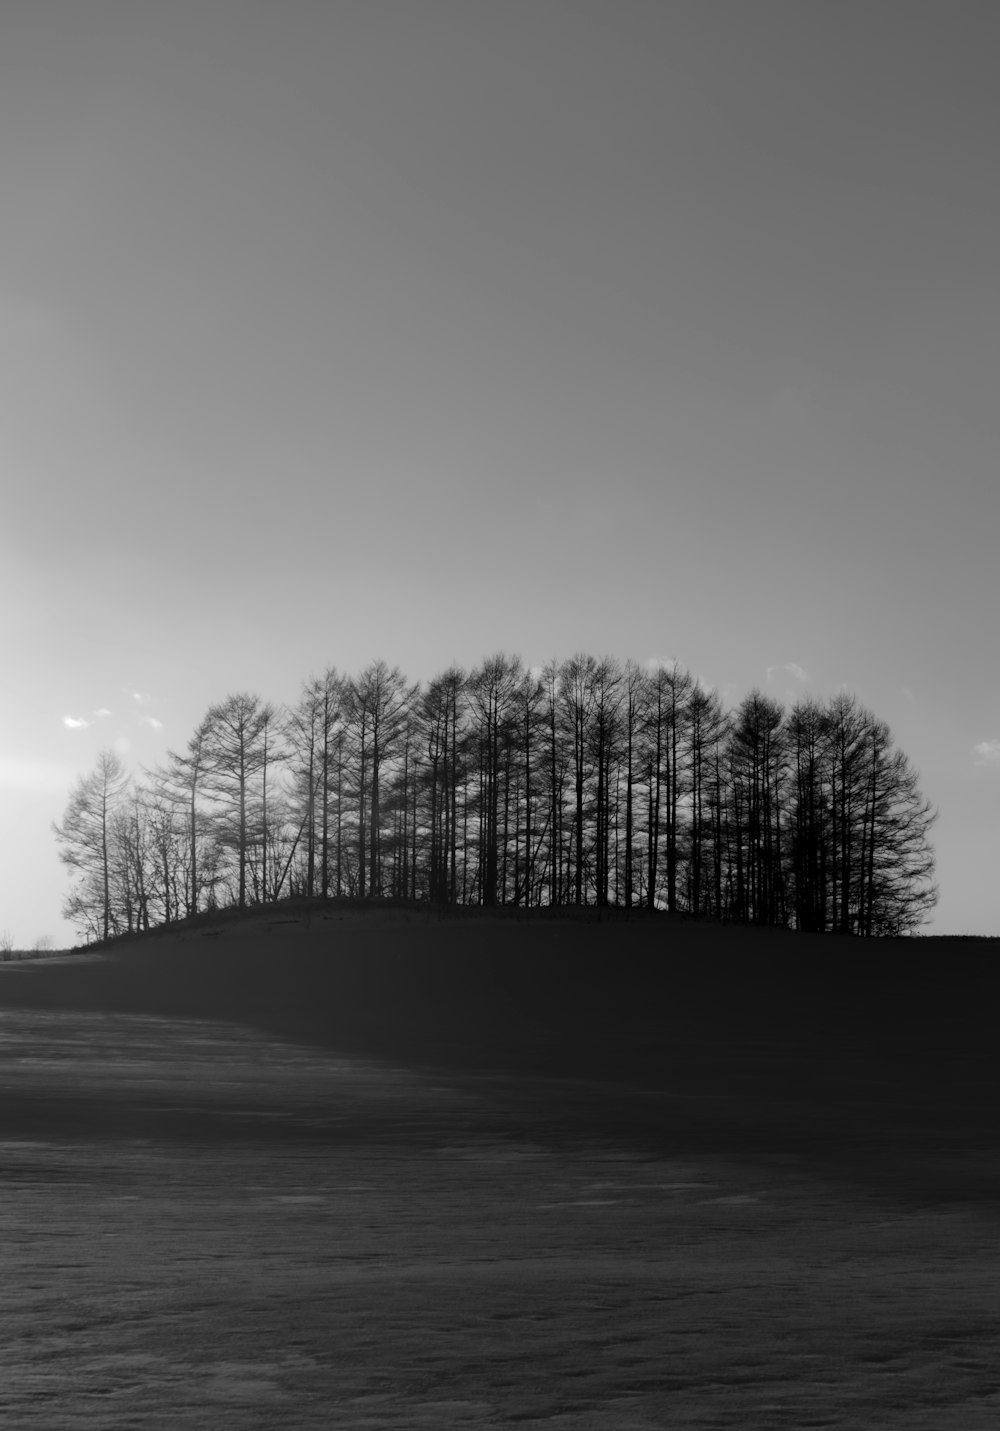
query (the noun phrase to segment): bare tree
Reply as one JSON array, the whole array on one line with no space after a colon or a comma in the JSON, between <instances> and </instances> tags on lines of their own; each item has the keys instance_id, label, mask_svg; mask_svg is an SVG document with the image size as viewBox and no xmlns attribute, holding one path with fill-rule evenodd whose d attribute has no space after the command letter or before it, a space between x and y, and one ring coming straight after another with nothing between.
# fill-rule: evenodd
<instances>
[{"instance_id":1,"label":"bare tree","mask_svg":"<svg viewBox=\"0 0 1000 1431\"><path fill-rule=\"evenodd\" d=\"M284 716L252 694L233 695L211 708L185 749L133 790L121 762L108 750L72 793L65 820L54 828L64 862L79 875L65 909L92 939L169 922L219 896L239 906L292 892L426 897L441 902L659 905L759 923L867 935L907 932L918 926L936 899L929 832L936 817L887 727L845 693L824 705L802 701L790 713L755 689L730 713L675 663L651 671L583 654L527 672L519 657L497 653L468 675L453 667L421 691L380 660L349 682L332 669L306 683L296 708ZM288 757L289 779L275 778Z\"/></svg>"},{"instance_id":2,"label":"bare tree","mask_svg":"<svg viewBox=\"0 0 1000 1431\"><path fill-rule=\"evenodd\" d=\"M793 792L788 814L788 871L796 928L866 935L906 933L919 926L936 901L934 858L928 835L937 815L919 792L916 775L903 753L894 748L890 729L848 693L840 693L825 706L806 701L793 708L788 724L793 772Z\"/></svg>"},{"instance_id":3,"label":"bare tree","mask_svg":"<svg viewBox=\"0 0 1000 1431\"><path fill-rule=\"evenodd\" d=\"M857 932L863 935L900 935L914 932L937 902L938 891L933 882L936 861L928 836L938 814L919 791L917 774L902 751L894 750L888 725L871 717L867 743L868 777L861 835L862 875L857 915Z\"/></svg>"},{"instance_id":4,"label":"bare tree","mask_svg":"<svg viewBox=\"0 0 1000 1431\"><path fill-rule=\"evenodd\" d=\"M727 731L727 721L718 692L706 690L696 683L692 687L688 703L688 767L690 778L690 835L686 887L687 906L694 915L719 911L719 902L712 899L717 856L717 822L722 803L716 776Z\"/></svg>"},{"instance_id":5,"label":"bare tree","mask_svg":"<svg viewBox=\"0 0 1000 1431\"><path fill-rule=\"evenodd\" d=\"M336 768L336 731L340 725L343 683L335 668L329 667L323 676L304 683L299 702L288 716L286 734L290 747L293 781L301 817L297 841L305 839L304 891L310 897L318 891L324 898L328 895L331 868L330 847L330 808ZM317 860L320 878L317 882Z\"/></svg>"},{"instance_id":6,"label":"bare tree","mask_svg":"<svg viewBox=\"0 0 1000 1431\"><path fill-rule=\"evenodd\" d=\"M173 814L170 819L157 817L161 855L166 860L168 843L174 846L172 880L164 871L164 882L172 884L174 909L177 913L182 906L188 917L198 912L203 894L211 889L211 880L205 878L204 863L212 868L214 861L206 847L210 826L203 804L209 760L210 717L205 717L195 729L183 754L168 750L166 765L148 773L156 802L170 806ZM178 843L174 843L175 822L183 830L183 858Z\"/></svg>"},{"instance_id":7,"label":"bare tree","mask_svg":"<svg viewBox=\"0 0 1000 1431\"><path fill-rule=\"evenodd\" d=\"M533 896L538 856L545 829L544 823L539 826L538 811L544 780L541 766L544 756L542 742L544 685L538 674L525 670L515 693L516 710L516 730L518 745L515 795L516 809L514 840L513 903L530 907L535 900Z\"/></svg>"},{"instance_id":8,"label":"bare tree","mask_svg":"<svg viewBox=\"0 0 1000 1431\"><path fill-rule=\"evenodd\" d=\"M499 818L501 785L509 781L516 729L519 691L524 675L520 659L499 653L485 661L469 678L468 685L470 709L475 724L480 783L479 798L480 902L487 906L497 905L500 885L500 856L502 827Z\"/></svg>"},{"instance_id":9,"label":"bare tree","mask_svg":"<svg viewBox=\"0 0 1000 1431\"><path fill-rule=\"evenodd\" d=\"M53 824L53 830L60 845L60 859L80 876L67 901L65 914L82 922L83 930L107 941L111 935L113 920L112 895L112 873L114 857L114 817L125 799L131 778L117 754L111 748L100 751L93 772L80 777L72 793L61 825Z\"/></svg>"},{"instance_id":10,"label":"bare tree","mask_svg":"<svg viewBox=\"0 0 1000 1431\"><path fill-rule=\"evenodd\" d=\"M573 779L573 808L571 878L574 905L584 904L587 884L587 844L585 838L586 809L585 794L589 776L588 757L590 746L588 739L594 699L594 681L597 665L595 658L585 653L577 653L559 667L559 698L560 736L571 752L570 763Z\"/></svg>"},{"instance_id":11,"label":"bare tree","mask_svg":"<svg viewBox=\"0 0 1000 1431\"><path fill-rule=\"evenodd\" d=\"M616 818L612 805L612 773L618 757L622 723L621 716L623 677L619 664L608 656L596 663L590 675L591 692L591 715L588 736L588 758L594 786L592 797L593 819L593 873L595 901L598 906L609 905L611 855L611 830Z\"/></svg>"},{"instance_id":12,"label":"bare tree","mask_svg":"<svg viewBox=\"0 0 1000 1431\"><path fill-rule=\"evenodd\" d=\"M731 912L740 922L780 923L784 904L782 849L782 814L786 767L786 747L784 739L784 712L782 706L755 689L741 703L732 722L729 746L730 801L730 856L734 875Z\"/></svg>"},{"instance_id":13,"label":"bare tree","mask_svg":"<svg viewBox=\"0 0 1000 1431\"><path fill-rule=\"evenodd\" d=\"M624 725L626 800L624 850L623 864L624 872L622 895L625 909L632 909L635 890L635 790L637 782L638 745L639 735L646 718L646 701L648 685L643 669L630 659L626 664L623 677L624 685Z\"/></svg>"},{"instance_id":14,"label":"bare tree","mask_svg":"<svg viewBox=\"0 0 1000 1431\"><path fill-rule=\"evenodd\" d=\"M833 835L829 790L824 781L827 723L823 707L813 699L796 703L789 714L787 724L792 787L788 809L788 872L792 894L792 910L796 927L802 931L822 932L826 926Z\"/></svg>"},{"instance_id":15,"label":"bare tree","mask_svg":"<svg viewBox=\"0 0 1000 1431\"><path fill-rule=\"evenodd\" d=\"M687 793L684 764L689 748L689 702L694 683L690 674L674 661L657 667L650 673L646 707L645 758L647 793L647 900L651 908L656 906L659 891L661 848L666 858L666 902L668 910L676 911L682 840L680 817L683 796Z\"/></svg>"},{"instance_id":16,"label":"bare tree","mask_svg":"<svg viewBox=\"0 0 1000 1431\"><path fill-rule=\"evenodd\" d=\"M389 668L383 659L372 663L347 686L344 699L345 722L351 741L351 754L354 759L353 776L357 802L357 837L358 893L362 896L383 894L382 865L382 811L384 767L398 754L409 712L416 697L417 687L408 684L398 668Z\"/></svg>"},{"instance_id":17,"label":"bare tree","mask_svg":"<svg viewBox=\"0 0 1000 1431\"><path fill-rule=\"evenodd\" d=\"M550 904L561 905L569 900L569 851L565 835L565 791L569 770L568 758L563 734L562 667L554 659L545 666L542 676L544 721L547 733L545 766L546 772L547 825L548 829L547 854L543 866L542 884L548 887Z\"/></svg>"},{"instance_id":18,"label":"bare tree","mask_svg":"<svg viewBox=\"0 0 1000 1431\"><path fill-rule=\"evenodd\" d=\"M213 822L220 847L230 850L236 862L236 903L241 909L247 906L248 875L252 846L266 839L266 772L269 759L268 738L276 713L275 707L246 692L233 695L211 707L206 718L203 787L215 806Z\"/></svg>"}]
</instances>

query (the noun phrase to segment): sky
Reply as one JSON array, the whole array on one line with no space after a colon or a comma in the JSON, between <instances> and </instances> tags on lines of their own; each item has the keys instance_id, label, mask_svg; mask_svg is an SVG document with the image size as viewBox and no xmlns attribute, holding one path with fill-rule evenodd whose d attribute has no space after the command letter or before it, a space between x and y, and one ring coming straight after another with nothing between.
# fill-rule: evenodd
<instances>
[{"instance_id":1,"label":"sky","mask_svg":"<svg viewBox=\"0 0 1000 1431\"><path fill-rule=\"evenodd\" d=\"M18 944L73 942L60 910L69 886L52 833L75 781L109 745L137 769L182 748L209 705L240 689L293 703L303 680L331 665L351 674L380 656L417 681L504 649L535 665L576 653L680 661L733 705L755 686L784 701L848 690L889 724L934 806L940 900L928 932L1000 934L1000 699L996 543L1000 528L1000 192L996 180L998 10L994 4L911 0L7 0L0 7L0 866L0 927Z\"/></svg>"}]
</instances>

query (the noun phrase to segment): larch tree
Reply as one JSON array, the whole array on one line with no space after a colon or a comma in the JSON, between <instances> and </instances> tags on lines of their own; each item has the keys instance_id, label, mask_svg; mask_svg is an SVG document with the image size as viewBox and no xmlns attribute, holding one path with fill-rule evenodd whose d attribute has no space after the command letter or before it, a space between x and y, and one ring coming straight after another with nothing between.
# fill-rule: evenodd
<instances>
[{"instance_id":1,"label":"larch tree","mask_svg":"<svg viewBox=\"0 0 1000 1431\"><path fill-rule=\"evenodd\" d=\"M230 851L236 862L236 904L241 909L247 906L248 878L252 847L264 837L261 792L269 759L268 738L276 712L275 707L252 694L243 692L231 696L211 707L206 718L204 789L216 807L214 822L220 846Z\"/></svg>"},{"instance_id":2,"label":"larch tree","mask_svg":"<svg viewBox=\"0 0 1000 1431\"><path fill-rule=\"evenodd\" d=\"M79 781L56 833L63 861L77 876L65 910L91 939L168 923L218 900L239 906L292 893L428 898L436 903L649 905L762 924L871 936L913 932L936 901L930 833L936 816L887 727L849 695L794 705L790 713L755 689L731 712L676 664L644 668L584 654L527 671L519 657L498 653L467 675L452 667L420 690L380 660L349 681L332 669L306 683L297 706L287 714L245 692L213 705L186 746L135 788L117 755L103 751L94 771Z\"/></svg>"},{"instance_id":3,"label":"larch tree","mask_svg":"<svg viewBox=\"0 0 1000 1431\"><path fill-rule=\"evenodd\" d=\"M666 906L671 913L677 909L682 837L680 815L685 788L684 762L688 748L687 730L689 714L688 705L694 682L692 676L678 663L673 661L655 666L649 675L645 728L645 758L647 793L647 898L650 908L656 907L660 878L660 856L662 847L666 866Z\"/></svg>"},{"instance_id":4,"label":"larch tree","mask_svg":"<svg viewBox=\"0 0 1000 1431\"><path fill-rule=\"evenodd\" d=\"M868 776L865 817L866 827L862 828L862 879L858 915L858 932L864 936L913 934L937 902L938 890L934 882L935 858L929 835L938 813L919 790L917 773L903 752L894 749L888 725L873 718L869 729Z\"/></svg>"},{"instance_id":5,"label":"larch tree","mask_svg":"<svg viewBox=\"0 0 1000 1431\"><path fill-rule=\"evenodd\" d=\"M480 903L494 907L499 901L501 840L500 805L501 787L509 777L518 710L518 694L525 675L519 658L497 653L472 672L468 681L469 705L476 732L480 785L479 797Z\"/></svg>"},{"instance_id":6,"label":"larch tree","mask_svg":"<svg viewBox=\"0 0 1000 1431\"><path fill-rule=\"evenodd\" d=\"M591 675L591 716L589 733L589 763L593 776L593 874L595 901L598 906L606 907L610 901L611 831L617 823L617 814L612 802L613 781L612 776L619 753L622 725L623 674L618 663L606 656L598 661Z\"/></svg>"},{"instance_id":7,"label":"larch tree","mask_svg":"<svg viewBox=\"0 0 1000 1431\"><path fill-rule=\"evenodd\" d=\"M426 754L423 770L422 789L428 833L428 897L434 902L444 903L447 899L446 852L448 805L446 791L448 703L443 678L435 677L420 697L418 714L420 731Z\"/></svg>"},{"instance_id":8,"label":"larch tree","mask_svg":"<svg viewBox=\"0 0 1000 1431\"><path fill-rule=\"evenodd\" d=\"M540 829L537 816L540 793L544 783L541 765L544 754L542 739L544 686L539 673L525 669L515 694L517 739L518 743L517 812L515 831L513 902L529 907L535 902L534 893L537 859L544 833L544 825Z\"/></svg>"},{"instance_id":9,"label":"larch tree","mask_svg":"<svg viewBox=\"0 0 1000 1431\"><path fill-rule=\"evenodd\" d=\"M466 708L467 678L459 667L452 667L432 679L420 697L416 713L418 734L423 755L419 784L427 833L427 886L430 899L438 904L457 901L459 844L458 831L459 794L464 776L465 736L464 720Z\"/></svg>"},{"instance_id":10,"label":"larch tree","mask_svg":"<svg viewBox=\"0 0 1000 1431\"><path fill-rule=\"evenodd\" d=\"M569 770L568 754L563 736L562 687L562 666L554 660L545 665L542 675L543 697L543 717L545 729L545 785L547 805L547 854L544 860L542 882L548 887L550 903L557 906L569 902L569 860L568 843L565 836L565 791Z\"/></svg>"},{"instance_id":11,"label":"larch tree","mask_svg":"<svg viewBox=\"0 0 1000 1431\"><path fill-rule=\"evenodd\" d=\"M155 887L156 861L152 838L152 825L144 792L131 783L126 798L119 802L112 816L112 901L113 913L118 914L120 927L124 932L148 931L151 923L150 904Z\"/></svg>"},{"instance_id":12,"label":"larch tree","mask_svg":"<svg viewBox=\"0 0 1000 1431\"><path fill-rule=\"evenodd\" d=\"M797 702L787 717L791 788L788 809L788 839L786 843L793 916L797 929L821 933L826 927L832 832L829 794L823 779L827 725L825 712L818 702L810 699Z\"/></svg>"},{"instance_id":13,"label":"larch tree","mask_svg":"<svg viewBox=\"0 0 1000 1431\"><path fill-rule=\"evenodd\" d=\"M718 693L693 683L688 702L688 767L690 779L690 834L686 889L688 909L696 915L713 911L712 878L716 856L716 816L719 808L718 789L713 777L727 732L727 720Z\"/></svg>"},{"instance_id":14,"label":"larch tree","mask_svg":"<svg viewBox=\"0 0 1000 1431\"><path fill-rule=\"evenodd\" d=\"M151 774L156 790L175 807L184 826L186 850L186 867L183 877L185 913L190 917L199 911L202 894L213 882L204 880L203 857L208 829L208 822L202 804L209 760L210 717L205 717L196 727L183 754L167 751L167 764ZM215 864L209 856L209 865Z\"/></svg>"},{"instance_id":15,"label":"larch tree","mask_svg":"<svg viewBox=\"0 0 1000 1431\"><path fill-rule=\"evenodd\" d=\"M585 795L589 773L588 761L590 724L594 699L594 680L598 664L594 657L584 653L578 653L559 667L559 714L561 718L561 735L569 750L573 784L573 817L571 841L567 841L568 851L567 886L572 889L572 902L576 905L584 904L587 885L587 845L585 837L586 809Z\"/></svg>"},{"instance_id":16,"label":"larch tree","mask_svg":"<svg viewBox=\"0 0 1000 1431\"><path fill-rule=\"evenodd\" d=\"M357 874L358 894L363 898L367 895L380 896L383 892L382 869L382 789L384 768L399 752L400 739L406 728L409 712L416 698L417 687L408 683L398 667L390 669L384 660L376 660L346 686L344 704L345 723L351 739L357 807Z\"/></svg>"},{"instance_id":17,"label":"larch tree","mask_svg":"<svg viewBox=\"0 0 1000 1431\"><path fill-rule=\"evenodd\" d=\"M184 909L187 891L186 878L188 863L184 827L178 805L159 781L157 771L150 776L152 783L137 792L146 829L149 866L149 903L160 907L162 915L158 922L168 925L175 921Z\"/></svg>"},{"instance_id":18,"label":"larch tree","mask_svg":"<svg viewBox=\"0 0 1000 1431\"><path fill-rule=\"evenodd\" d=\"M781 705L755 689L742 701L734 717L730 739L731 817L731 848L735 864L734 915L740 922L778 923L783 906L782 819L785 771L784 711Z\"/></svg>"},{"instance_id":19,"label":"larch tree","mask_svg":"<svg viewBox=\"0 0 1000 1431\"><path fill-rule=\"evenodd\" d=\"M827 704L824 722L824 769L830 812L830 827L828 899L829 904L828 927L836 932L851 933L856 927L856 919L860 865L863 855L861 827L866 798L866 776L869 715L853 695L841 692Z\"/></svg>"},{"instance_id":20,"label":"larch tree","mask_svg":"<svg viewBox=\"0 0 1000 1431\"><path fill-rule=\"evenodd\" d=\"M292 764L293 780L301 815L298 839L305 842L304 869L304 890L310 896L318 893L324 898L328 895L333 864L331 857L331 800L339 806L338 773L338 734L342 728L343 680L334 667L329 667L323 674L304 683L298 704L289 712L286 730Z\"/></svg>"},{"instance_id":21,"label":"larch tree","mask_svg":"<svg viewBox=\"0 0 1000 1431\"><path fill-rule=\"evenodd\" d=\"M623 903L626 909L632 909L635 890L635 798L640 732L645 722L648 685L643 668L630 660L626 664L623 676L624 688L624 750L626 793L624 851Z\"/></svg>"},{"instance_id":22,"label":"larch tree","mask_svg":"<svg viewBox=\"0 0 1000 1431\"><path fill-rule=\"evenodd\" d=\"M62 823L53 825L63 863L80 877L68 898L65 910L67 917L79 921L84 931L108 941L113 929L112 875L116 854L114 845L115 817L125 802L131 779L119 756L109 748L99 753L93 772L80 778L71 794Z\"/></svg>"}]
</instances>

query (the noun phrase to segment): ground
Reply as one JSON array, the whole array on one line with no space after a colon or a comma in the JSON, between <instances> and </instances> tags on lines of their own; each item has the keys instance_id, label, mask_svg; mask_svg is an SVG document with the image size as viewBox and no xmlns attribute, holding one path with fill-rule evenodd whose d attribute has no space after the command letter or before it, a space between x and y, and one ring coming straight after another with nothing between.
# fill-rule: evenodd
<instances>
[{"instance_id":1,"label":"ground","mask_svg":"<svg viewBox=\"0 0 1000 1431\"><path fill-rule=\"evenodd\" d=\"M996 1303L1000 1171L992 1032L997 1006L992 944L926 940L879 946L659 922L438 920L401 913L261 920L116 946L112 953L0 965L0 1346L0 1421L14 1428L447 1428L926 1427L994 1427L1000 1419L1000 1315Z\"/></svg>"}]
</instances>

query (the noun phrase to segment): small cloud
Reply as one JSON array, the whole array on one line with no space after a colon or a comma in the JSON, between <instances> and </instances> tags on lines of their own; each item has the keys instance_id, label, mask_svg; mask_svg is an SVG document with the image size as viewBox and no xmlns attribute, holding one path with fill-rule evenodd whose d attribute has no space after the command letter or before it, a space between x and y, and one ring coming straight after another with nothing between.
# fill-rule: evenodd
<instances>
[{"instance_id":1,"label":"small cloud","mask_svg":"<svg viewBox=\"0 0 1000 1431\"><path fill-rule=\"evenodd\" d=\"M907 702L911 704L915 703L916 698L912 689L907 685L903 685L900 689L900 694Z\"/></svg>"},{"instance_id":2,"label":"small cloud","mask_svg":"<svg viewBox=\"0 0 1000 1431\"><path fill-rule=\"evenodd\" d=\"M138 723L141 726L148 726L155 730L159 730L163 728L163 722L151 716L141 716Z\"/></svg>"},{"instance_id":3,"label":"small cloud","mask_svg":"<svg viewBox=\"0 0 1000 1431\"><path fill-rule=\"evenodd\" d=\"M85 719L76 718L69 715L63 716L63 724L68 729L80 729L89 727L93 722Z\"/></svg>"},{"instance_id":4,"label":"small cloud","mask_svg":"<svg viewBox=\"0 0 1000 1431\"><path fill-rule=\"evenodd\" d=\"M112 711L106 707L102 707L93 712L94 716L100 718L106 717L111 715Z\"/></svg>"},{"instance_id":5,"label":"small cloud","mask_svg":"<svg viewBox=\"0 0 1000 1431\"><path fill-rule=\"evenodd\" d=\"M1000 740L994 739L980 742L973 747L973 753L976 758L974 763L979 766L985 766L1000 767Z\"/></svg>"},{"instance_id":6,"label":"small cloud","mask_svg":"<svg viewBox=\"0 0 1000 1431\"><path fill-rule=\"evenodd\" d=\"M771 682L779 672L790 675L799 682L806 682L809 678L807 672L797 663L792 662L779 665L769 665L766 669L766 682Z\"/></svg>"},{"instance_id":7,"label":"small cloud","mask_svg":"<svg viewBox=\"0 0 1000 1431\"><path fill-rule=\"evenodd\" d=\"M672 672L678 667L679 663L675 658L668 658L654 655L646 658L643 665L648 672L652 674L661 669Z\"/></svg>"},{"instance_id":8,"label":"small cloud","mask_svg":"<svg viewBox=\"0 0 1000 1431\"><path fill-rule=\"evenodd\" d=\"M133 701L140 705L148 703L151 699L150 694L142 693L130 687L123 688Z\"/></svg>"}]
</instances>

